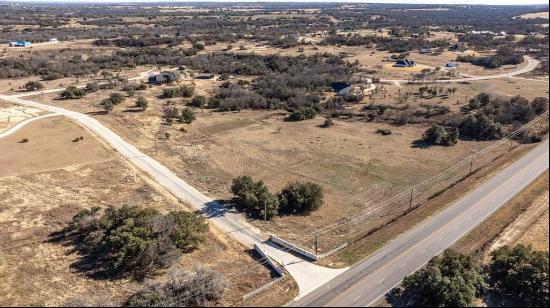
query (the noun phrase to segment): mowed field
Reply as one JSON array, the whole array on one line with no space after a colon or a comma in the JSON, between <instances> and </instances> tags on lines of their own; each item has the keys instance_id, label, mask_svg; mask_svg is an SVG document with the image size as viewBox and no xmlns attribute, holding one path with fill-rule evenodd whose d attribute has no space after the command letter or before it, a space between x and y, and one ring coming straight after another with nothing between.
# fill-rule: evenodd
<instances>
[{"instance_id":1,"label":"mowed field","mask_svg":"<svg viewBox=\"0 0 550 308\"><path fill-rule=\"evenodd\" d=\"M62 117L54 117L35 121L20 129L13 135L0 139L0 222L0 277L2 284L0 291L0 305L11 306L58 306L70 301L95 299L104 304L122 304L127 297L142 287L142 282L126 279L116 279L110 280L92 279L72 266L81 259L69 243L52 241L52 234L62 230L75 213L84 208L131 205L155 208L162 212L186 208L98 141L84 129ZM255 261L255 257L227 236L213 229L206 236L205 242L196 251L182 256L177 265L187 270L192 270L198 265L209 267L222 273L231 283L220 305L250 304L242 301L242 296L272 279L272 272ZM267 301L281 304L295 296L298 292L292 280L288 280L253 300L262 306ZM152 279L162 279L162 270ZM83 140L74 143L73 138L83 136ZM22 138L29 138L29 143L19 143Z\"/></svg>"}]
</instances>

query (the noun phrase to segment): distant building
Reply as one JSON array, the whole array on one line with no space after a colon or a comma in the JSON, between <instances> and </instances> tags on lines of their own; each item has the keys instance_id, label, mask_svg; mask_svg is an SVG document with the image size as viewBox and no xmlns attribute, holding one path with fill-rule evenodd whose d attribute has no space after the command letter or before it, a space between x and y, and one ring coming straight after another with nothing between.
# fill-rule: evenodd
<instances>
[{"instance_id":1,"label":"distant building","mask_svg":"<svg viewBox=\"0 0 550 308\"><path fill-rule=\"evenodd\" d=\"M149 76L148 81L149 84L156 84L158 85L166 83L170 83L176 81L180 78L179 74L175 72L162 72L160 73L155 75Z\"/></svg>"},{"instance_id":2,"label":"distant building","mask_svg":"<svg viewBox=\"0 0 550 308\"><path fill-rule=\"evenodd\" d=\"M340 92L342 90L351 86L349 83L343 82L333 82L331 85L332 89L336 92Z\"/></svg>"},{"instance_id":3,"label":"distant building","mask_svg":"<svg viewBox=\"0 0 550 308\"><path fill-rule=\"evenodd\" d=\"M448 63L444 66L449 69L454 69L459 67L459 64L457 63Z\"/></svg>"},{"instance_id":4,"label":"distant building","mask_svg":"<svg viewBox=\"0 0 550 308\"><path fill-rule=\"evenodd\" d=\"M416 65L415 61L407 59L400 59L395 62L394 67L415 67Z\"/></svg>"},{"instance_id":5,"label":"distant building","mask_svg":"<svg viewBox=\"0 0 550 308\"><path fill-rule=\"evenodd\" d=\"M11 41L10 43L9 41L9 46L12 47L29 47L33 44L29 41Z\"/></svg>"},{"instance_id":6,"label":"distant building","mask_svg":"<svg viewBox=\"0 0 550 308\"><path fill-rule=\"evenodd\" d=\"M421 50L420 48L420 53L423 54L431 54L435 51L431 48L422 48Z\"/></svg>"},{"instance_id":7,"label":"distant building","mask_svg":"<svg viewBox=\"0 0 550 308\"><path fill-rule=\"evenodd\" d=\"M491 31L480 31L472 30L474 31L470 31L470 33L474 34L478 35L476 34L491 35L495 35L495 33Z\"/></svg>"}]
</instances>

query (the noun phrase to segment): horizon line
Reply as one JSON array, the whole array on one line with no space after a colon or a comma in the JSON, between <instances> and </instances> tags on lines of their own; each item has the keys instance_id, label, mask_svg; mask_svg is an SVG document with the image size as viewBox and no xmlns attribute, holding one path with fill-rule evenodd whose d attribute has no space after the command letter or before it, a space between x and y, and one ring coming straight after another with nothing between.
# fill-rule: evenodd
<instances>
[{"instance_id":1,"label":"horizon line","mask_svg":"<svg viewBox=\"0 0 550 308\"><path fill-rule=\"evenodd\" d=\"M289 3L344 3L367 4L392 4L415 5L444 5L449 6L468 5L491 6L543 6L548 7L548 2L544 0L532 0L529 2L519 0L499 1L502 3L494 3L496 0L486 0L482 2L471 0L437 0L433 1L427 0L422 1L420 0L353 0L307 0L292 1L286 0L281 1L263 0L0 0L0 3L20 3L24 4L39 3L60 3L83 4L139 4L143 3L154 4L181 3L276 3L280 4Z\"/></svg>"}]
</instances>

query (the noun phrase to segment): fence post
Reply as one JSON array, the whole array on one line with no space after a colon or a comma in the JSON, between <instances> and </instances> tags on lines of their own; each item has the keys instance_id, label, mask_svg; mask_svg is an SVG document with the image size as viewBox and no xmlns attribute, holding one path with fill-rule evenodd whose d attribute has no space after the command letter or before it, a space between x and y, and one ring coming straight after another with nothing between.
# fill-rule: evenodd
<instances>
[{"instance_id":1,"label":"fence post","mask_svg":"<svg viewBox=\"0 0 550 308\"><path fill-rule=\"evenodd\" d=\"M473 156L470 161L469 175L470 174L472 173L473 165Z\"/></svg>"},{"instance_id":2,"label":"fence post","mask_svg":"<svg viewBox=\"0 0 550 308\"><path fill-rule=\"evenodd\" d=\"M411 188L411 193L410 198L409 209L413 208L412 207L413 200L413 196L414 188Z\"/></svg>"}]
</instances>

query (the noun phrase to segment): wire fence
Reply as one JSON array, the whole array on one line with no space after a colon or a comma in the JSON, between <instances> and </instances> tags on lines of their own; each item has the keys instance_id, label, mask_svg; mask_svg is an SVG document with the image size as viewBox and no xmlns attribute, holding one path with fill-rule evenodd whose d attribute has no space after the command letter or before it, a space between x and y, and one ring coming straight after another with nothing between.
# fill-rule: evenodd
<instances>
[{"instance_id":1,"label":"wire fence","mask_svg":"<svg viewBox=\"0 0 550 308\"><path fill-rule=\"evenodd\" d=\"M508 134L502 139L459 162L438 174L406 189L401 190L391 197L383 201L375 203L363 203L364 210L350 217L340 220L335 223L316 230L313 234L298 238L298 244L310 248L314 247L315 253L320 253L329 251L344 244L352 243L409 212L414 209L426 204L432 199L478 170L488 167L492 163L519 145L526 134L531 133L540 134L544 124L548 122L548 110L523 126Z\"/></svg>"}]
</instances>

